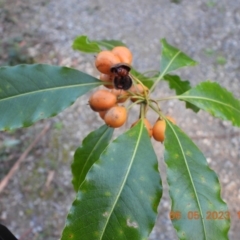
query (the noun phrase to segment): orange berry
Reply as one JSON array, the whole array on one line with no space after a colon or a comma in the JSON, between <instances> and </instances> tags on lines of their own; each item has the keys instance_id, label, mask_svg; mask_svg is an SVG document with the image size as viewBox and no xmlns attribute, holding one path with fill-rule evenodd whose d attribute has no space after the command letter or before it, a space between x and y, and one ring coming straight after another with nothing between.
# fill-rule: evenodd
<instances>
[{"instance_id":1,"label":"orange berry","mask_svg":"<svg viewBox=\"0 0 240 240\"><path fill-rule=\"evenodd\" d=\"M113 53L119 58L121 63L125 63L131 65L132 61L132 54L130 50L126 47L122 46L117 46L112 49L112 53Z\"/></svg>"},{"instance_id":2,"label":"orange berry","mask_svg":"<svg viewBox=\"0 0 240 240\"><path fill-rule=\"evenodd\" d=\"M163 142L165 137L164 135L166 126L165 120L157 120L153 127L153 138L157 141Z\"/></svg>"},{"instance_id":3,"label":"orange berry","mask_svg":"<svg viewBox=\"0 0 240 240\"><path fill-rule=\"evenodd\" d=\"M111 67L116 64L120 63L120 59L114 54L110 51L104 50L106 51L102 51L96 56L95 63L96 68L100 71L99 72L106 74L111 74Z\"/></svg>"},{"instance_id":4,"label":"orange berry","mask_svg":"<svg viewBox=\"0 0 240 240\"><path fill-rule=\"evenodd\" d=\"M162 120L157 120L153 127L153 136L156 141L158 141L163 142L165 138L165 135L166 123L164 119L160 119ZM170 121L175 124L176 123L175 119L171 118L173 117L167 116L165 117Z\"/></svg>"},{"instance_id":5,"label":"orange berry","mask_svg":"<svg viewBox=\"0 0 240 240\"><path fill-rule=\"evenodd\" d=\"M106 114L109 109L108 110L102 111L100 111L98 112L100 117L104 120L104 118ZM116 103L114 106L118 106Z\"/></svg>"},{"instance_id":6,"label":"orange berry","mask_svg":"<svg viewBox=\"0 0 240 240\"><path fill-rule=\"evenodd\" d=\"M113 89L111 92L117 96L117 101L118 103L122 103L126 101L129 96L127 92L121 89Z\"/></svg>"},{"instance_id":7,"label":"orange berry","mask_svg":"<svg viewBox=\"0 0 240 240\"><path fill-rule=\"evenodd\" d=\"M121 106L115 106L111 108L110 108L105 115L104 120L107 125L114 128L117 128L121 126L126 122L127 116L127 111L125 107Z\"/></svg>"},{"instance_id":8,"label":"orange berry","mask_svg":"<svg viewBox=\"0 0 240 240\"><path fill-rule=\"evenodd\" d=\"M152 138L152 132L153 132L152 130L152 126L149 121L145 118L144 119L144 125L146 128L148 132L150 138L151 136ZM138 120L131 125L131 127L135 126L140 120L139 118Z\"/></svg>"},{"instance_id":9,"label":"orange berry","mask_svg":"<svg viewBox=\"0 0 240 240\"><path fill-rule=\"evenodd\" d=\"M91 96L89 100L90 107L95 111L103 111L107 110L116 104L117 100L117 96L112 93L106 90L99 90L95 92L91 95Z\"/></svg>"},{"instance_id":10,"label":"orange berry","mask_svg":"<svg viewBox=\"0 0 240 240\"><path fill-rule=\"evenodd\" d=\"M107 82L112 84L107 85L104 85L106 88L113 89L113 83L112 85L113 80L114 76L112 75L105 74L101 73L99 79L102 81Z\"/></svg>"}]
</instances>

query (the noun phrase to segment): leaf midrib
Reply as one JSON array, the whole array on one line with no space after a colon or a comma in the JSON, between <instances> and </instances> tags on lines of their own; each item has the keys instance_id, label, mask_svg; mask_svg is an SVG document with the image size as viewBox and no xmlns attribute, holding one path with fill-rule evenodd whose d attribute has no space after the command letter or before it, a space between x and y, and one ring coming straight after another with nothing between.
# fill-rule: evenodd
<instances>
[{"instance_id":1,"label":"leaf midrib","mask_svg":"<svg viewBox=\"0 0 240 240\"><path fill-rule=\"evenodd\" d=\"M136 146L133 153L132 159L130 161L129 168L128 166L127 172L125 178L124 178L120 188L117 197L116 195L116 199L111 210L110 211L109 215L108 213L108 219L107 217L106 223L103 229L102 234L100 237L100 240L102 239L104 234L109 221L112 214L114 210L119 198L124 186L126 182L132 166L134 160L136 155L136 152L138 148L140 142L140 138L142 135L143 127L143 123L141 120L141 127L139 133L138 140L137 138Z\"/></svg>"},{"instance_id":2,"label":"leaf midrib","mask_svg":"<svg viewBox=\"0 0 240 240\"><path fill-rule=\"evenodd\" d=\"M165 69L162 73L161 75L162 77L160 79L164 76L170 67L171 65L177 57L181 52L180 49L173 57L169 62Z\"/></svg>"},{"instance_id":3,"label":"leaf midrib","mask_svg":"<svg viewBox=\"0 0 240 240\"><path fill-rule=\"evenodd\" d=\"M192 99L190 98L194 99L205 100L217 103L228 107L231 108L240 113L240 109L239 111L236 107L235 109L232 105L229 105L225 103L209 98L205 97L189 96L183 95L178 96L179 99L188 99L186 98Z\"/></svg>"},{"instance_id":4,"label":"leaf midrib","mask_svg":"<svg viewBox=\"0 0 240 240\"><path fill-rule=\"evenodd\" d=\"M97 42L93 42L95 43L105 47L107 46L111 48L115 48L113 47L115 46L110 43L101 41L95 41Z\"/></svg>"},{"instance_id":5,"label":"leaf midrib","mask_svg":"<svg viewBox=\"0 0 240 240\"><path fill-rule=\"evenodd\" d=\"M185 165L187 169L187 171L189 175L190 180L193 188L194 192L197 202L198 207L200 211L202 226L203 224L203 230L205 239L207 239L206 234L206 229L204 221L204 218L202 210L199 199L198 198L197 193L193 180L192 176L187 163L187 160L184 153L180 140L178 137L177 133L176 132L172 126L172 125L168 123L168 126L170 126L173 132L176 137L177 140L183 156ZM167 121L169 122L168 119Z\"/></svg>"},{"instance_id":6,"label":"leaf midrib","mask_svg":"<svg viewBox=\"0 0 240 240\"><path fill-rule=\"evenodd\" d=\"M29 95L36 94L38 93L51 91L56 90L71 88L86 86L97 85L101 85L101 83L95 82L92 83L80 84L69 85L67 86L56 87L46 88L41 90L37 90L36 92L36 90L27 92L28 93L23 93L8 97L4 98L2 98L0 99L0 103L6 100L12 99L13 98L17 98Z\"/></svg>"},{"instance_id":7,"label":"leaf midrib","mask_svg":"<svg viewBox=\"0 0 240 240\"><path fill-rule=\"evenodd\" d=\"M180 49L173 57L169 62L163 71L157 79L152 86L150 90L150 92L154 89L156 85L164 76L167 72L171 65L177 57L181 52Z\"/></svg>"}]
</instances>

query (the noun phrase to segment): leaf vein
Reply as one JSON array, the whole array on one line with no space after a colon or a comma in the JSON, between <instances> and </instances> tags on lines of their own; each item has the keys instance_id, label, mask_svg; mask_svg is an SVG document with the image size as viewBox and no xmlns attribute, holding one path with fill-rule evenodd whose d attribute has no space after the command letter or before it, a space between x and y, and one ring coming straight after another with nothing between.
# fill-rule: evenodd
<instances>
[{"instance_id":1,"label":"leaf vein","mask_svg":"<svg viewBox=\"0 0 240 240\"><path fill-rule=\"evenodd\" d=\"M179 99L182 99L180 98L184 99L188 98L197 99L210 101L226 106L235 110L240 113L240 110L236 109L238 108L235 108L231 105L215 100L210 98L204 97L188 96L182 95L184 96L178 96Z\"/></svg>"},{"instance_id":2,"label":"leaf vein","mask_svg":"<svg viewBox=\"0 0 240 240\"><path fill-rule=\"evenodd\" d=\"M102 236L101 234L100 239L102 239L106 228L114 209L116 205L124 186L126 182L132 166L133 162L135 158L138 147L140 142L140 138L142 134L143 130L143 124L142 122L141 127L139 133L139 135L136 144L135 149L134 149L132 157L129 163L129 167L128 168L125 176L123 180L118 193L116 197L116 199L113 204L112 209L111 209L106 222L102 232Z\"/></svg>"},{"instance_id":3,"label":"leaf vein","mask_svg":"<svg viewBox=\"0 0 240 240\"><path fill-rule=\"evenodd\" d=\"M23 93L16 95L8 97L7 97L0 99L0 103L6 100L8 100L14 98L21 97L27 95L35 94L37 93L50 91L63 89L66 88L73 88L81 86L81 87L83 86L100 85L99 83L93 82L95 83L80 84L76 84L68 86L63 86L48 88L40 90L31 91L26 93Z\"/></svg>"},{"instance_id":4,"label":"leaf vein","mask_svg":"<svg viewBox=\"0 0 240 240\"><path fill-rule=\"evenodd\" d=\"M197 202L200 212L201 218L201 220L203 227L205 239L206 239L206 229L205 224L203 218L204 220L202 209L198 198L197 193L193 180L190 170L188 166L186 157L184 153L184 151L181 144L180 139L179 139L177 134L169 121L167 119L168 125L169 126L170 126L174 134L175 135L180 148L180 150L181 150L185 165L190 179L194 192Z\"/></svg>"}]
</instances>

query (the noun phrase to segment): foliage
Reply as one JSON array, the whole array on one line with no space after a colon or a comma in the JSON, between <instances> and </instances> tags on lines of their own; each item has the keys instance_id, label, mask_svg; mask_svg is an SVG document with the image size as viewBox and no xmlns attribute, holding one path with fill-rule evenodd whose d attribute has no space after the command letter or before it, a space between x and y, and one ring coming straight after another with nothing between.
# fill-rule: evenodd
<instances>
[{"instance_id":1,"label":"foliage","mask_svg":"<svg viewBox=\"0 0 240 240\"><path fill-rule=\"evenodd\" d=\"M12 67L0 67L0 112L5 114L1 115L0 126L0 130L8 130L17 128L30 126L35 122L39 120L54 116L72 104L80 96L84 94L93 88L101 84L99 80L82 72L65 67L52 66L43 64L35 64L31 65L19 65Z\"/></svg>"}]
</instances>

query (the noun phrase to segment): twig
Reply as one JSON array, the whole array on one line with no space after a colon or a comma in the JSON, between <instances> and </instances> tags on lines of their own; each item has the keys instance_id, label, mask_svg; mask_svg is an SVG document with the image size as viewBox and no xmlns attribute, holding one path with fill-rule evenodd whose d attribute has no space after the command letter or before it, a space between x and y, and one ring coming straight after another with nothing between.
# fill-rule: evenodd
<instances>
[{"instance_id":1,"label":"twig","mask_svg":"<svg viewBox=\"0 0 240 240\"><path fill-rule=\"evenodd\" d=\"M52 170L48 172L47 181L46 179L45 187L44 185L45 190L49 190L50 185L53 179L54 179L55 171Z\"/></svg>"},{"instance_id":2,"label":"twig","mask_svg":"<svg viewBox=\"0 0 240 240\"><path fill-rule=\"evenodd\" d=\"M40 133L29 146L23 153L20 157L15 163L11 169L8 173L3 179L0 183L0 193L2 192L8 183L9 181L18 169L21 163L27 156L32 149L37 143L46 133L50 128L50 124L47 124Z\"/></svg>"}]
</instances>

